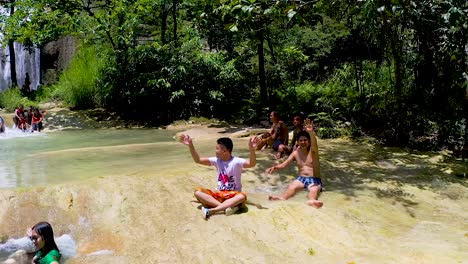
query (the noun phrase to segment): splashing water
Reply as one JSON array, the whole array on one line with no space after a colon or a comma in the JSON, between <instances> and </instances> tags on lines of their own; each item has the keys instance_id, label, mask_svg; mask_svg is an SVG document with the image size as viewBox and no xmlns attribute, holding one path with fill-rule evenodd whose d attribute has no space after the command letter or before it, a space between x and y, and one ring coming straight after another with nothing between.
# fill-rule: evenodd
<instances>
[{"instance_id":1,"label":"splashing water","mask_svg":"<svg viewBox=\"0 0 468 264\"><path fill-rule=\"evenodd\" d=\"M0 140L4 140L14 138L28 137L35 136L45 136L45 133L35 131L27 130L24 131L16 128L5 127L5 132L0 134Z\"/></svg>"},{"instance_id":2,"label":"splashing water","mask_svg":"<svg viewBox=\"0 0 468 264\"><path fill-rule=\"evenodd\" d=\"M0 244L0 261L4 261L6 259L11 255L19 250L23 250L26 252L30 253L35 251L35 247L31 240L27 237L23 237L18 239L10 239L4 244ZM62 255L62 262L71 257L76 256L76 252L77 248L76 243L70 235L66 234L61 236L54 239Z\"/></svg>"},{"instance_id":3,"label":"splashing water","mask_svg":"<svg viewBox=\"0 0 468 264\"><path fill-rule=\"evenodd\" d=\"M9 256L15 252L22 249L26 251L27 252L33 252L34 250L34 245L31 240L27 237L21 237L23 238L15 239L10 239L3 244L0 244L0 260L4 260Z\"/></svg>"}]
</instances>

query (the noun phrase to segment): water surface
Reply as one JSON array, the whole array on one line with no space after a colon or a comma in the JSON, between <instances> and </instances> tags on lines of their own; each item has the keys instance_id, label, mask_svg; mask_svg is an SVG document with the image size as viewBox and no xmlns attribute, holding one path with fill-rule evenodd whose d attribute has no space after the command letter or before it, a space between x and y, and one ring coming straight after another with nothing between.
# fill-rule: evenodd
<instances>
[{"instance_id":1,"label":"water surface","mask_svg":"<svg viewBox=\"0 0 468 264\"><path fill-rule=\"evenodd\" d=\"M25 133L8 128L6 135L0 135L0 188L7 188L24 187L54 183L58 183L100 176L135 173L140 169L167 164L168 159L172 159L177 155L173 152L174 132L155 129L110 129L88 130L67 130L48 133Z\"/></svg>"}]
</instances>

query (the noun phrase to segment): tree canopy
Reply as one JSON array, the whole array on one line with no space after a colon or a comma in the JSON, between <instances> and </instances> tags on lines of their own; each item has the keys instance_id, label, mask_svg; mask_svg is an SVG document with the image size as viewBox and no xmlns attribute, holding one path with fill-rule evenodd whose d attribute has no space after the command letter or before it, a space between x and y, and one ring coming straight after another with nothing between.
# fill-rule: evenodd
<instances>
[{"instance_id":1,"label":"tree canopy","mask_svg":"<svg viewBox=\"0 0 468 264\"><path fill-rule=\"evenodd\" d=\"M286 120L299 111L315 115L321 136L334 136L345 127L352 135L367 134L374 135L388 143L424 147L452 146L466 142L468 87L468 2L464 0L434 0L416 1L406 0L340 1L318 0L304 1L238 0L234 1L220 0L111 0L97 1L53 0L3 0L0 5L15 11L1 15L3 40L7 44L13 40L27 45L40 47L65 35L75 35L81 42L81 52L92 47L99 67L88 67L97 71L90 91L83 100L69 102L76 108L100 106L115 110L132 118L148 118L160 124L167 124L173 120L193 116L203 116L250 123L265 119L268 109L280 110ZM59 82L63 92L74 90L64 83Z\"/></svg>"}]
</instances>

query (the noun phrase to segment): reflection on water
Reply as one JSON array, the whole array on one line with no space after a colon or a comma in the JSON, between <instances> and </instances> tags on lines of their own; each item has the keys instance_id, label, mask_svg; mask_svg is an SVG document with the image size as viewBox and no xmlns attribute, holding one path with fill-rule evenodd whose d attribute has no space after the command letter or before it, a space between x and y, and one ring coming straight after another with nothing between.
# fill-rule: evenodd
<instances>
[{"instance_id":1,"label":"reflection on water","mask_svg":"<svg viewBox=\"0 0 468 264\"><path fill-rule=\"evenodd\" d=\"M92 177L110 175L118 175L134 173L140 169L166 163L167 159L177 159L173 151L173 132L163 130L145 129L127 129L117 130L113 129L99 130L68 130L50 133L26 133L8 128L6 135L0 136L0 188L8 188L21 187L61 182Z\"/></svg>"}]
</instances>

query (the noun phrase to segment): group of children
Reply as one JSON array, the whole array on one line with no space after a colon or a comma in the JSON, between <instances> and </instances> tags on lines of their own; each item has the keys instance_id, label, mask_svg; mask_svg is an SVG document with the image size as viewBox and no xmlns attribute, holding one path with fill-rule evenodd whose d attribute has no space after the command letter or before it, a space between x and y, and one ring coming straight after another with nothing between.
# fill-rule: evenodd
<instances>
[{"instance_id":1,"label":"group of children","mask_svg":"<svg viewBox=\"0 0 468 264\"><path fill-rule=\"evenodd\" d=\"M24 109L22 104L20 104L16 110L15 109L13 120L16 128L17 128L24 131L28 130L32 131L30 132L36 131L40 132L42 129L42 124L44 111L41 112L38 108L33 107L29 107L28 111Z\"/></svg>"},{"instance_id":2,"label":"group of children","mask_svg":"<svg viewBox=\"0 0 468 264\"><path fill-rule=\"evenodd\" d=\"M289 130L285 123L281 119L279 113L273 110L270 114L270 120L272 124L271 128L266 132L258 134L259 143L256 150L261 150L269 146L276 152L275 157L279 159L285 155L291 154L294 149L298 147L298 133L304 129L303 125L304 119L303 114L299 114L293 117L293 138L288 146ZM310 116L305 120L308 122L312 122Z\"/></svg>"},{"instance_id":3,"label":"group of children","mask_svg":"<svg viewBox=\"0 0 468 264\"><path fill-rule=\"evenodd\" d=\"M273 111L270 116L273 122L273 126L268 136L255 136L250 138L248 144L251 156L247 159L232 156L233 143L230 138L225 137L217 139L214 157L200 157L194 146L192 138L186 134L181 134L178 140L188 147L194 161L198 164L217 167L217 177L218 187L216 191L199 187L194 194L198 201L202 202L202 210L203 218L207 219L217 213L233 214L241 206L246 203L247 195L242 190L241 176L243 169L255 167L256 163L256 151L270 144L277 151L281 148L290 154L286 160L280 164L270 167L265 171L268 173L285 168L294 160L299 168L299 176L291 183L282 195L269 195L269 200L286 200L302 189L308 191L308 205L318 208L322 207L323 203L317 199L322 187L320 172L317 141L311 119L302 120L300 115L295 116L293 122L295 129L293 133L293 139L290 145L280 137L276 137L277 133L281 135L283 124L279 124L279 115ZM28 236L34 244L36 250L32 256L32 263L58 264L62 256L55 242L52 227L48 222L39 222L28 231ZM15 112L16 126L21 126L22 119L25 119L22 104ZM3 125L1 117L0 121Z\"/></svg>"},{"instance_id":4,"label":"group of children","mask_svg":"<svg viewBox=\"0 0 468 264\"><path fill-rule=\"evenodd\" d=\"M322 188L317 141L312 122L309 118L304 121L301 115L294 116L294 127L292 143L288 146L288 136L289 132L285 124L281 121L277 112L273 111L269 116L273 124L269 132L250 138L248 143L251 156L247 159L232 156L233 144L231 138L218 138L216 146L215 157L200 157L194 146L192 139L189 135L183 134L179 136L179 140L188 147L194 161L199 164L209 166L215 166L217 170L217 176L218 187L216 191L199 187L194 194L197 199L202 205L203 218L208 219L211 215L224 212L227 216L233 213L246 202L247 198L246 192L242 192L241 175L244 168L250 168L256 166L256 150L260 150L269 145L278 152L289 154L288 158L280 164L267 168L266 172L271 174L273 171L283 169L295 161L299 171L297 178L290 183L286 191L280 195L270 195L268 200L286 200L302 189L308 191L308 197L307 204L314 207L319 208L323 206L323 202L317 199Z\"/></svg>"}]
</instances>

